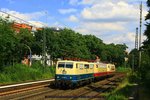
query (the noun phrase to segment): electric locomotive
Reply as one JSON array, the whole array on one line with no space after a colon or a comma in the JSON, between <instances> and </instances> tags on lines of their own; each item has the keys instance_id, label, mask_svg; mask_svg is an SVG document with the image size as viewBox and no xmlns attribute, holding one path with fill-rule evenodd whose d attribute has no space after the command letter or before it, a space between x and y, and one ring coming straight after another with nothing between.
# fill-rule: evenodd
<instances>
[{"instance_id":1,"label":"electric locomotive","mask_svg":"<svg viewBox=\"0 0 150 100\"><path fill-rule=\"evenodd\" d=\"M77 61L61 60L63 61L58 61L56 67L55 81L55 85L58 87L63 86L75 87L79 85L83 84L87 82L92 82L94 78L93 74L94 68L94 63L91 63L83 61Z\"/></svg>"},{"instance_id":2,"label":"electric locomotive","mask_svg":"<svg viewBox=\"0 0 150 100\"><path fill-rule=\"evenodd\" d=\"M62 61L58 61L56 66L55 83L56 87L72 87L70 88L82 85L85 83L89 83L93 82L93 81L103 77L104 76L109 76L113 74L114 71L115 73L115 66L114 64L106 63L89 62L84 61L80 61L64 60L60 60Z\"/></svg>"}]
</instances>

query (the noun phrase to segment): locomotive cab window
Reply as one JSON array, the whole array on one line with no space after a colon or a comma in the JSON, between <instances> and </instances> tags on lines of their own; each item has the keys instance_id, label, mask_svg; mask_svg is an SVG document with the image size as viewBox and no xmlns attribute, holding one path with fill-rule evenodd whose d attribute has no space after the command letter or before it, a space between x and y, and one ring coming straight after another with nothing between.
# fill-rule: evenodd
<instances>
[{"instance_id":1,"label":"locomotive cab window","mask_svg":"<svg viewBox=\"0 0 150 100\"><path fill-rule=\"evenodd\" d=\"M61 62L58 63L58 68L64 68L65 67L65 63Z\"/></svg>"},{"instance_id":2,"label":"locomotive cab window","mask_svg":"<svg viewBox=\"0 0 150 100\"><path fill-rule=\"evenodd\" d=\"M58 68L73 68L73 63L69 62L64 63L66 62L59 62L58 64Z\"/></svg>"},{"instance_id":3,"label":"locomotive cab window","mask_svg":"<svg viewBox=\"0 0 150 100\"><path fill-rule=\"evenodd\" d=\"M67 61L66 66L66 68L73 68L73 63L68 63Z\"/></svg>"},{"instance_id":4,"label":"locomotive cab window","mask_svg":"<svg viewBox=\"0 0 150 100\"><path fill-rule=\"evenodd\" d=\"M113 66L111 66L111 70L115 70L115 67Z\"/></svg>"}]
</instances>

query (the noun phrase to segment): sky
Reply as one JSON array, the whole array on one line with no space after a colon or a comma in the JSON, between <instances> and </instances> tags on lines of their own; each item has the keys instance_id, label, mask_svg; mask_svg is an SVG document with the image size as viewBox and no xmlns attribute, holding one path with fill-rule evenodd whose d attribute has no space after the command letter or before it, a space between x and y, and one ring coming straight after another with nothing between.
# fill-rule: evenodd
<instances>
[{"instance_id":1,"label":"sky","mask_svg":"<svg viewBox=\"0 0 150 100\"><path fill-rule=\"evenodd\" d=\"M0 11L6 12L12 15L22 19L31 23L37 27L42 27L43 25L47 25L50 27L60 27L64 28L64 27L68 28L85 35L86 34L91 34L103 40L103 42L107 44L112 43L117 44L121 44L125 43L129 48L127 49L129 50L133 49L135 46L134 47L135 41L134 43L135 37L136 27L140 27L139 26L140 13L139 6L141 2L142 1L143 5L142 24L142 33L144 33L145 28L144 24L146 24L144 20L147 13L148 9L146 5L146 0L6 0L0 0ZM16 19L10 16L11 21L12 20L16 20L18 22L23 22L21 21ZM0 12L0 16L4 17L9 16ZM142 35L142 41L147 38Z\"/></svg>"}]
</instances>

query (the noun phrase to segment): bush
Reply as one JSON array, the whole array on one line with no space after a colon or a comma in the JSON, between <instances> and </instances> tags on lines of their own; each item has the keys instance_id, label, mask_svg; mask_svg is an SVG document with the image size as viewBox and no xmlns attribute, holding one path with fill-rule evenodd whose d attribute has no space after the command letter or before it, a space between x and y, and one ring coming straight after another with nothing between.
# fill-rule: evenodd
<instances>
[{"instance_id":1,"label":"bush","mask_svg":"<svg viewBox=\"0 0 150 100\"><path fill-rule=\"evenodd\" d=\"M132 72L131 74L130 72L129 78L129 82L132 83L137 83L140 79L140 77L138 73L136 72Z\"/></svg>"},{"instance_id":2,"label":"bush","mask_svg":"<svg viewBox=\"0 0 150 100\"><path fill-rule=\"evenodd\" d=\"M49 79L53 77L54 77L55 71L55 67L44 67L38 62L36 63L34 63L31 67L24 65L20 64L16 64L13 66L9 66L5 67L3 71L1 72L0 77L0 83L10 83L19 82L33 80Z\"/></svg>"}]
</instances>

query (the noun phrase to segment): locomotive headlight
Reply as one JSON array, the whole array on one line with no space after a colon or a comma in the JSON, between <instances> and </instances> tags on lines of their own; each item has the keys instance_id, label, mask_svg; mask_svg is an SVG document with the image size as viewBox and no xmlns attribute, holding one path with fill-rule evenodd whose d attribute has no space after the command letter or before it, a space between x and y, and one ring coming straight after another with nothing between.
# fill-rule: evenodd
<instances>
[{"instance_id":1,"label":"locomotive headlight","mask_svg":"<svg viewBox=\"0 0 150 100\"><path fill-rule=\"evenodd\" d=\"M56 77L59 78L59 76Z\"/></svg>"},{"instance_id":2,"label":"locomotive headlight","mask_svg":"<svg viewBox=\"0 0 150 100\"><path fill-rule=\"evenodd\" d=\"M72 79L71 75L70 78L71 79Z\"/></svg>"}]
</instances>

